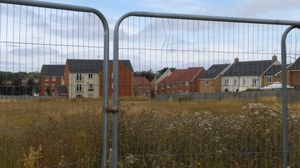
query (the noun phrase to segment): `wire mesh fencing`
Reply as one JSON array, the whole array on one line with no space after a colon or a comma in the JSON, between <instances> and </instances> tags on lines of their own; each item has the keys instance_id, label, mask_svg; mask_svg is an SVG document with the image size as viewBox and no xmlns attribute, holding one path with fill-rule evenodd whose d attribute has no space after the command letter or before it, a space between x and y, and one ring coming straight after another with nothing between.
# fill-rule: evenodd
<instances>
[{"instance_id":1,"label":"wire mesh fencing","mask_svg":"<svg viewBox=\"0 0 300 168\"><path fill-rule=\"evenodd\" d=\"M32 1L14 1L0 3L0 106L0 163L1 167L101 167L103 136L103 104L107 98L103 97L105 93L104 88L105 70L104 65L105 55L106 50L105 38L105 18L101 18L97 12L87 8Z\"/></svg>"},{"instance_id":2,"label":"wire mesh fencing","mask_svg":"<svg viewBox=\"0 0 300 168\"><path fill-rule=\"evenodd\" d=\"M132 82L122 83L124 76L116 74L119 78L118 87L132 86L132 96L122 96L119 89L119 98L114 100L119 107L118 132L118 148L112 148L118 150L118 158L115 164L121 167L282 167L282 103L281 80L283 76L287 76L289 108L289 155L288 162L291 167L299 167L299 129L299 120L298 83L290 77L293 67L299 67L299 52L298 45L299 30L295 29L287 36L287 57L286 74L281 74L281 38L283 33L293 22L264 20L195 16L134 12L123 16L115 26L114 51L115 59L130 60L134 71L129 77Z\"/></svg>"}]
</instances>

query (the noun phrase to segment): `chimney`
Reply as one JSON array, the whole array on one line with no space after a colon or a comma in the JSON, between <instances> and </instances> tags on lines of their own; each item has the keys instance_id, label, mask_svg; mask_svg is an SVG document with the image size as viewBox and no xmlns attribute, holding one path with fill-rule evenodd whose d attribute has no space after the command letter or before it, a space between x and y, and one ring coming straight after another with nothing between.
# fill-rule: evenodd
<instances>
[{"instance_id":1,"label":"chimney","mask_svg":"<svg viewBox=\"0 0 300 168\"><path fill-rule=\"evenodd\" d=\"M278 56L274 55L272 57L272 62L273 62L277 61L277 57Z\"/></svg>"},{"instance_id":2,"label":"chimney","mask_svg":"<svg viewBox=\"0 0 300 168\"><path fill-rule=\"evenodd\" d=\"M239 58L237 56L234 60L234 63L238 63L239 62Z\"/></svg>"}]
</instances>

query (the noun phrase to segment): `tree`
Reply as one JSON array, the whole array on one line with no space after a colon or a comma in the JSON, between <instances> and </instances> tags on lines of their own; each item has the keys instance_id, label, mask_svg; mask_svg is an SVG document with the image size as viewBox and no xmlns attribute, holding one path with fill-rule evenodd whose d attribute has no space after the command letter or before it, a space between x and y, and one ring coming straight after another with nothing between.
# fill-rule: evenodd
<instances>
[{"instance_id":1,"label":"tree","mask_svg":"<svg viewBox=\"0 0 300 168\"><path fill-rule=\"evenodd\" d=\"M140 71L134 72L133 76L134 75L136 77L145 77L148 81L152 81L153 80L155 76L154 72L150 69L151 70L145 71Z\"/></svg>"},{"instance_id":2,"label":"tree","mask_svg":"<svg viewBox=\"0 0 300 168\"><path fill-rule=\"evenodd\" d=\"M158 71L159 74L158 75L160 76L164 73L169 69L170 69L172 73L174 71L177 69L173 67L170 67L172 68L166 67Z\"/></svg>"}]
</instances>

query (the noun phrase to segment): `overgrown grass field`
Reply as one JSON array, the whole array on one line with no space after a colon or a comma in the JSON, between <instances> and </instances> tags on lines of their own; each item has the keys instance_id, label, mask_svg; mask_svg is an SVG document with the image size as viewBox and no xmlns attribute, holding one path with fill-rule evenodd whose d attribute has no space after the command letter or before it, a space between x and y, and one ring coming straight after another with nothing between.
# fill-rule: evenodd
<instances>
[{"instance_id":1,"label":"overgrown grass field","mask_svg":"<svg viewBox=\"0 0 300 168\"><path fill-rule=\"evenodd\" d=\"M122 98L118 101L120 106L119 119L119 167L195 167L200 168L213 167L234 167L238 168L259 167L281 167L281 104L275 99L261 99L254 102L248 102L235 100L217 101L152 101L140 98ZM78 100L59 99L55 100L36 100L32 101L24 100L0 100L0 167L101 167L102 137L102 102L98 99L82 99ZM290 103L289 108L289 137L290 153L289 158L291 167L300 167L299 154L300 144L299 119L300 103ZM111 155L108 161L110 165ZM111 136L108 141L111 143Z\"/></svg>"}]
</instances>

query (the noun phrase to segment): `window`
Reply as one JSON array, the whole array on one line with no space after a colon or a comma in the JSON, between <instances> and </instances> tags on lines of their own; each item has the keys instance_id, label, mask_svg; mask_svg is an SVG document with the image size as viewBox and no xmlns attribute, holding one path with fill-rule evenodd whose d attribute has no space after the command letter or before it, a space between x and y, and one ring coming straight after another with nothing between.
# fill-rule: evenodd
<instances>
[{"instance_id":1,"label":"window","mask_svg":"<svg viewBox=\"0 0 300 168\"><path fill-rule=\"evenodd\" d=\"M205 80L204 83L207 87L209 85L209 81L207 80Z\"/></svg>"},{"instance_id":2,"label":"window","mask_svg":"<svg viewBox=\"0 0 300 168\"><path fill-rule=\"evenodd\" d=\"M89 98L93 98L93 94L89 94Z\"/></svg>"},{"instance_id":3,"label":"window","mask_svg":"<svg viewBox=\"0 0 300 168\"><path fill-rule=\"evenodd\" d=\"M259 80L256 79L252 79L252 86L256 86L257 85L257 81Z\"/></svg>"},{"instance_id":4,"label":"window","mask_svg":"<svg viewBox=\"0 0 300 168\"><path fill-rule=\"evenodd\" d=\"M82 74L76 74L76 81L81 81L82 79Z\"/></svg>"},{"instance_id":5,"label":"window","mask_svg":"<svg viewBox=\"0 0 300 168\"><path fill-rule=\"evenodd\" d=\"M76 94L76 98L82 98L82 95L80 94Z\"/></svg>"},{"instance_id":6,"label":"window","mask_svg":"<svg viewBox=\"0 0 300 168\"><path fill-rule=\"evenodd\" d=\"M237 80L235 78L234 80L234 85L238 84L237 83Z\"/></svg>"},{"instance_id":7,"label":"window","mask_svg":"<svg viewBox=\"0 0 300 168\"><path fill-rule=\"evenodd\" d=\"M189 86L189 82L187 80L185 83L185 86Z\"/></svg>"},{"instance_id":8,"label":"window","mask_svg":"<svg viewBox=\"0 0 300 168\"><path fill-rule=\"evenodd\" d=\"M267 77L267 83L272 83L272 77Z\"/></svg>"},{"instance_id":9,"label":"window","mask_svg":"<svg viewBox=\"0 0 300 168\"><path fill-rule=\"evenodd\" d=\"M49 81L49 77L47 76L45 76L44 79L45 81Z\"/></svg>"},{"instance_id":10,"label":"window","mask_svg":"<svg viewBox=\"0 0 300 168\"><path fill-rule=\"evenodd\" d=\"M77 85L76 88L76 92L82 92L83 88L82 85Z\"/></svg>"},{"instance_id":11,"label":"window","mask_svg":"<svg viewBox=\"0 0 300 168\"><path fill-rule=\"evenodd\" d=\"M164 85L161 85L161 89L164 89Z\"/></svg>"},{"instance_id":12,"label":"window","mask_svg":"<svg viewBox=\"0 0 300 168\"><path fill-rule=\"evenodd\" d=\"M56 77L54 76L53 75L51 80L53 81L56 81Z\"/></svg>"},{"instance_id":13,"label":"window","mask_svg":"<svg viewBox=\"0 0 300 168\"><path fill-rule=\"evenodd\" d=\"M111 77L113 80L113 73L111 73Z\"/></svg>"},{"instance_id":14,"label":"window","mask_svg":"<svg viewBox=\"0 0 300 168\"><path fill-rule=\"evenodd\" d=\"M94 89L93 88L93 84L89 84L88 87L88 91L93 91Z\"/></svg>"},{"instance_id":15,"label":"window","mask_svg":"<svg viewBox=\"0 0 300 168\"><path fill-rule=\"evenodd\" d=\"M52 84L51 88L54 89L55 88L55 84Z\"/></svg>"},{"instance_id":16,"label":"window","mask_svg":"<svg viewBox=\"0 0 300 168\"><path fill-rule=\"evenodd\" d=\"M170 84L166 84L166 88L170 88Z\"/></svg>"},{"instance_id":17,"label":"window","mask_svg":"<svg viewBox=\"0 0 300 168\"><path fill-rule=\"evenodd\" d=\"M225 84L223 85L228 86L229 81L230 80L226 79L224 81Z\"/></svg>"},{"instance_id":18,"label":"window","mask_svg":"<svg viewBox=\"0 0 300 168\"><path fill-rule=\"evenodd\" d=\"M89 74L88 76L90 80L91 79L93 78L93 74Z\"/></svg>"},{"instance_id":19,"label":"window","mask_svg":"<svg viewBox=\"0 0 300 168\"><path fill-rule=\"evenodd\" d=\"M243 85L247 84L246 83L246 80L244 78L243 80Z\"/></svg>"}]
</instances>

